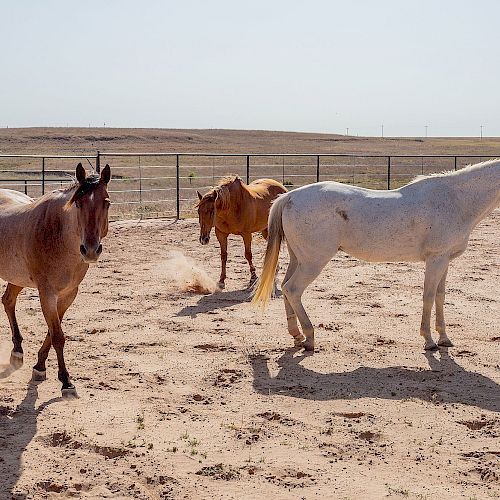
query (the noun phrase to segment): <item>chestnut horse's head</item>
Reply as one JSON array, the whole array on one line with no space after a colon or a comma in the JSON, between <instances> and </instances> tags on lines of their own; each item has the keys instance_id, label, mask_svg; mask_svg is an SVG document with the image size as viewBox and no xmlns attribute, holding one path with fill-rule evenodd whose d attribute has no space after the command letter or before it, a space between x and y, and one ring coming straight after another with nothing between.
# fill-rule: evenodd
<instances>
[{"instance_id":1,"label":"chestnut horse's head","mask_svg":"<svg viewBox=\"0 0 500 500\"><path fill-rule=\"evenodd\" d=\"M75 205L77 212L78 230L80 237L80 251L83 261L87 263L92 263L97 261L102 251L101 239L107 235L108 229L108 213L110 202L107 187L111 177L110 166L106 165L100 174L92 174L87 177L84 169L80 162L76 168L77 187L68 203L68 206Z\"/></svg>"},{"instance_id":2,"label":"chestnut horse's head","mask_svg":"<svg viewBox=\"0 0 500 500\"><path fill-rule=\"evenodd\" d=\"M197 191L199 200L196 206L198 211L200 226L200 236L199 241L203 246L209 243L211 230L215 223L216 210L234 210L239 208L239 202L232 200L231 192L233 192L234 197L237 198L235 193L241 191L241 179L237 176L223 178L217 186L203 196Z\"/></svg>"},{"instance_id":3,"label":"chestnut horse's head","mask_svg":"<svg viewBox=\"0 0 500 500\"><path fill-rule=\"evenodd\" d=\"M199 240L202 245L205 245L209 243L211 230L214 225L215 215L215 205L217 194L215 190L213 190L203 196L197 191L199 200L196 206L197 206L200 228L200 235Z\"/></svg>"}]
</instances>

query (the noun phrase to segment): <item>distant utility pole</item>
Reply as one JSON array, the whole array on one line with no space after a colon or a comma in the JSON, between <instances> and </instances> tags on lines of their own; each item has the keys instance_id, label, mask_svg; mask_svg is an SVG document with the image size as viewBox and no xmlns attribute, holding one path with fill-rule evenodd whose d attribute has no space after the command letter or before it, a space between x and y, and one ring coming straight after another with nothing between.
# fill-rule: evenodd
<instances>
[{"instance_id":1,"label":"distant utility pole","mask_svg":"<svg viewBox=\"0 0 500 500\"><path fill-rule=\"evenodd\" d=\"M427 139L428 135L428 125L425 125L425 136Z\"/></svg>"},{"instance_id":2,"label":"distant utility pole","mask_svg":"<svg viewBox=\"0 0 500 500\"><path fill-rule=\"evenodd\" d=\"M346 136L349 136L349 127L346 127Z\"/></svg>"},{"instance_id":3,"label":"distant utility pole","mask_svg":"<svg viewBox=\"0 0 500 500\"><path fill-rule=\"evenodd\" d=\"M381 128L381 136L383 139L384 135L384 126L382 123Z\"/></svg>"},{"instance_id":4,"label":"distant utility pole","mask_svg":"<svg viewBox=\"0 0 500 500\"><path fill-rule=\"evenodd\" d=\"M480 128L480 139L484 138L483 137L483 125L481 125Z\"/></svg>"}]
</instances>

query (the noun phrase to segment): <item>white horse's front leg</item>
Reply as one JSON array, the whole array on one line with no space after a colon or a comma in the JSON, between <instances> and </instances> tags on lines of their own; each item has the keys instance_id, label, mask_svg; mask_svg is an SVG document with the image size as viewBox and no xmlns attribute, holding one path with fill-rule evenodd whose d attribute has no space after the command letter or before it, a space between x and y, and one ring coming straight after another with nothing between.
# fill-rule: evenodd
<instances>
[{"instance_id":1,"label":"white horse's front leg","mask_svg":"<svg viewBox=\"0 0 500 500\"><path fill-rule=\"evenodd\" d=\"M439 283L437 288L435 301L436 313L436 329L439 334L438 346L446 347L453 347L452 343L447 336L444 315L445 287L446 280L448 269L447 267Z\"/></svg>"},{"instance_id":2,"label":"white horse's front leg","mask_svg":"<svg viewBox=\"0 0 500 500\"><path fill-rule=\"evenodd\" d=\"M444 275L444 279L448 267L449 259L446 255L437 257L429 258L426 262L423 299L423 307L420 334L425 338L424 350L436 350L438 347L432 339L430 327L430 318L433 305L436 299L437 289ZM444 280L443 287L444 289ZM443 300L444 302L444 293Z\"/></svg>"}]
</instances>

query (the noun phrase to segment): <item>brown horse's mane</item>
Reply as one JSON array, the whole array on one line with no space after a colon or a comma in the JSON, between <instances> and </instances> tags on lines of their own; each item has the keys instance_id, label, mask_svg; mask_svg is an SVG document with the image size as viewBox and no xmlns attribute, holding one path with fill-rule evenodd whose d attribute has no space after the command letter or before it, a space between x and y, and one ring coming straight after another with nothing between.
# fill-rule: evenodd
<instances>
[{"instance_id":1,"label":"brown horse's mane","mask_svg":"<svg viewBox=\"0 0 500 500\"><path fill-rule=\"evenodd\" d=\"M237 175L232 175L221 178L216 186L204 195L203 198L196 203L195 208L199 207L202 202L208 199L212 199L218 202L217 208L222 209L226 209L230 208L231 197L230 186L237 180L239 180L241 188L247 193L254 198L261 198L268 194L268 186L258 184L256 185L252 184L248 185L244 183L242 179ZM238 209L241 204L242 193L240 190L236 195L234 201L236 206L234 208Z\"/></svg>"},{"instance_id":2,"label":"brown horse's mane","mask_svg":"<svg viewBox=\"0 0 500 500\"><path fill-rule=\"evenodd\" d=\"M65 191L67 192L76 187L78 188L76 190L68 202L69 206L77 201L87 194L93 191L98 187L100 180L100 176L97 174L92 174L87 176L85 180L81 184L76 182Z\"/></svg>"},{"instance_id":3,"label":"brown horse's mane","mask_svg":"<svg viewBox=\"0 0 500 500\"><path fill-rule=\"evenodd\" d=\"M230 199L230 195L229 186L233 183L238 179L241 181L240 177L236 175L226 176L220 179L217 185L204 195L203 198L196 203L195 208L199 207L203 201L213 198L213 199L218 201L219 203L218 207L222 209L229 208ZM243 181L242 184L243 187Z\"/></svg>"}]
</instances>

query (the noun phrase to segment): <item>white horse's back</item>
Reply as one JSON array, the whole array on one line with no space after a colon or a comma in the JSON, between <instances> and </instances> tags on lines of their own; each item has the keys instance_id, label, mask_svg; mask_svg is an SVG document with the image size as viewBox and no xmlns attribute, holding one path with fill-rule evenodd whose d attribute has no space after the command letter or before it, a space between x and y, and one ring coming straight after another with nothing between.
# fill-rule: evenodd
<instances>
[{"instance_id":1,"label":"white horse's back","mask_svg":"<svg viewBox=\"0 0 500 500\"><path fill-rule=\"evenodd\" d=\"M370 262L399 261L422 261L431 253L443 251L443 247L462 246L465 228L457 228L457 222L462 221L445 186L434 186L419 190L416 185L409 185L397 190L383 191L366 189L333 182L322 182L300 188L288 194L289 201L283 209L283 225L287 240L292 247L297 246L297 252L320 254L329 260L339 248L353 256ZM446 209L442 202L443 198L447 200ZM439 213L439 204L444 207Z\"/></svg>"},{"instance_id":2,"label":"white horse's back","mask_svg":"<svg viewBox=\"0 0 500 500\"><path fill-rule=\"evenodd\" d=\"M21 205L27 204L33 202L32 198L18 191L6 189L0 189L0 211L2 206L3 207Z\"/></svg>"}]
</instances>

